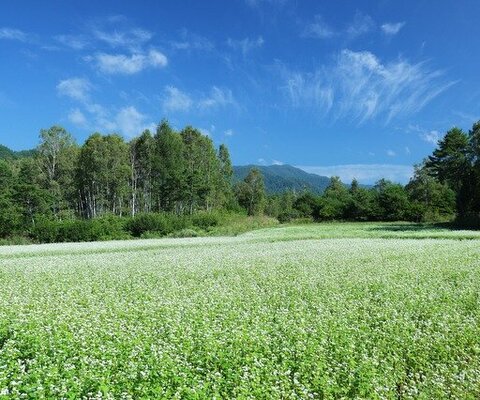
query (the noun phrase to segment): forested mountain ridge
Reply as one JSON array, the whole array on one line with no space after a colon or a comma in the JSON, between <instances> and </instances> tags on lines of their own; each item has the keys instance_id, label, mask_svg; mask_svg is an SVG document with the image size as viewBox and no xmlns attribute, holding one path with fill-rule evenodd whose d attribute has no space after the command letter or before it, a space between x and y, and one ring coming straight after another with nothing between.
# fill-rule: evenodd
<instances>
[{"instance_id":1,"label":"forested mountain ridge","mask_svg":"<svg viewBox=\"0 0 480 400\"><path fill-rule=\"evenodd\" d=\"M0 144L0 159L9 160L22 158L29 157L33 156L35 154L35 150L28 150L16 151L12 150L6 146Z\"/></svg>"},{"instance_id":2,"label":"forested mountain ridge","mask_svg":"<svg viewBox=\"0 0 480 400\"><path fill-rule=\"evenodd\" d=\"M248 174L252 168L257 168L262 174L264 178L266 192L272 194L282 193L288 190L291 190L296 192L309 191L316 194L321 194L328 186L330 181L329 177L308 173L298 168L288 165L272 165L268 166L248 165L243 166L233 166L234 176L234 182L242 181Z\"/></svg>"}]
</instances>

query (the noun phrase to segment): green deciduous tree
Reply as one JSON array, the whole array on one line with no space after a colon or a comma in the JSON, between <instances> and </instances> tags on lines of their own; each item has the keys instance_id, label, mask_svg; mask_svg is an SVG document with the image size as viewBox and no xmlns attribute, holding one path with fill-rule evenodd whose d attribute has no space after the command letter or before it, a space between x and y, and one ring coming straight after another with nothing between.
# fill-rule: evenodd
<instances>
[{"instance_id":1,"label":"green deciduous tree","mask_svg":"<svg viewBox=\"0 0 480 400\"><path fill-rule=\"evenodd\" d=\"M154 139L155 143L154 150L152 171L153 175L153 181L154 211L172 211L181 212L183 208L182 198L185 185L185 169L186 167L184 145L182 139L178 133L174 132L166 120L162 120L158 127Z\"/></svg>"},{"instance_id":2,"label":"green deciduous tree","mask_svg":"<svg viewBox=\"0 0 480 400\"><path fill-rule=\"evenodd\" d=\"M345 218L351 197L347 188L341 181L339 177L334 176L331 179L329 184L319 202L314 215L315 219L320 220L336 220Z\"/></svg>"},{"instance_id":3,"label":"green deciduous tree","mask_svg":"<svg viewBox=\"0 0 480 400\"><path fill-rule=\"evenodd\" d=\"M63 127L57 126L53 126L48 129L42 129L40 132L40 143L37 148L36 154L42 171L42 187L48 190L52 196L52 211L56 217L62 212L74 208L73 202L75 201L73 186L74 174L75 167L78 150L72 135L66 131Z\"/></svg>"},{"instance_id":4,"label":"green deciduous tree","mask_svg":"<svg viewBox=\"0 0 480 400\"><path fill-rule=\"evenodd\" d=\"M266 198L263 176L259 170L253 167L243 181L238 183L235 188L237 200L240 205L246 209L248 215L257 215L263 212L265 204L265 196Z\"/></svg>"},{"instance_id":5,"label":"green deciduous tree","mask_svg":"<svg viewBox=\"0 0 480 400\"><path fill-rule=\"evenodd\" d=\"M407 192L403 186L399 184L393 183L387 180L383 179L378 181L375 187L378 205L377 217L379 220L390 221L398 221L408 219L410 204Z\"/></svg>"},{"instance_id":6,"label":"green deciduous tree","mask_svg":"<svg viewBox=\"0 0 480 400\"><path fill-rule=\"evenodd\" d=\"M430 175L424 165L415 166L415 172L414 176L406 187L406 189L413 207L412 212L416 212L411 218L420 221L434 221L447 219L451 219L455 214L455 192L445 183L441 183L436 179Z\"/></svg>"},{"instance_id":7,"label":"green deciduous tree","mask_svg":"<svg viewBox=\"0 0 480 400\"><path fill-rule=\"evenodd\" d=\"M134 216L139 212L147 213L152 211L153 176L155 147L155 142L153 137L149 130L145 130L141 135L130 142L131 183L131 215Z\"/></svg>"},{"instance_id":8,"label":"green deciduous tree","mask_svg":"<svg viewBox=\"0 0 480 400\"><path fill-rule=\"evenodd\" d=\"M100 216L107 213L122 215L128 202L130 186L131 170L129 155L129 147L120 136L114 134L105 136L95 133L89 137L81 148L76 173L76 179L79 197L79 203L81 214L89 218Z\"/></svg>"}]
</instances>

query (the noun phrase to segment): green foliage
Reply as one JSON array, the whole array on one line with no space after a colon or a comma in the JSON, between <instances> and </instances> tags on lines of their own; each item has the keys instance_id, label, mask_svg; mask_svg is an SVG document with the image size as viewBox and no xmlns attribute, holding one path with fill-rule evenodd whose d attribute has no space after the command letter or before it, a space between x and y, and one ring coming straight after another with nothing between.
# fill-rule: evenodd
<instances>
[{"instance_id":1,"label":"green foliage","mask_svg":"<svg viewBox=\"0 0 480 400\"><path fill-rule=\"evenodd\" d=\"M36 151L34 150L30 150L14 151L5 146L0 144L0 160L5 160L10 161L17 160L23 158L31 158L35 156L36 155Z\"/></svg>"},{"instance_id":2,"label":"green foliage","mask_svg":"<svg viewBox=\"0 0 480 400\"><path fill-rule=\"evenodd\" d=\"M138 138L134 138L130 143L131 181L131 213L133 217L139 212L151 212L153 207L154 173L155 141L149 130L145 130Z\"/></svg>"},{"instance_id":3,"label":"green foliage","mask_svg":"<svg viewBox=\"0 0 480 400\"><path fill-rule=\"evenodd\" d=\"M187 227L188 223L185 217L167 213L146 213L144 214L139 214L129 220L127 226L127 230L135 237L140 237L147 232L154 232L162 236L164 236L175 231L180 230Z\"/></svg>"},{"instance_id":4,"label":"green foliage","mask_svg":"<svg viewBox=\"0 0 480 400\"><path fill-rule=\"evenodd\" d=\"M317 204L314 210L314 218L321 221L326 220L339 220L345 217L350 201L350 194L348 190L338 177L332 177L329 184L320 200Z\"/></svg>"},{"instance_id":5,"label":"green foliage","mask_svg":"<svg viewBox=\"0 0 480 400\"><path fill-rule=\"evenodd\" d=\"M399 221L407 219L409 211L410 205L407 193L402 185L393 183L386 180L381 180L376 184L375 188L377 196L379 214L377 216L379 220L390 221Z\"/></svg>"},{"instance_id":6,"label":"green foliage","mask_svg":"<svg viewBox=\"0 0 480 400\"><path fill-rule=\"evenodd\" d=\"M434 178L454 191L456 199L457 224L473 225L468 221L476 221L475 217L480 211L480 121L473 125L472 129L467 134L458 128L453 128L447 132L425 164L422 168L426 174Z\"/></svg>"},{"instance_id":7,"label":"green foliage","mask_svg":"<svg viewBox=\"0 0 480 400\"><path fill-rule=\"evenodd\" d=\"M238 183L235 188L237 200L240 205L246 209L248 215L258 215L263 213L265 202L265 196L266 196L264 183L262 174L258 169L252 168L246 177L243 182Z\"/></svg>"},{"instance_id":8,"label":"green foliage","mask_svg":"<svg viewBox=\"0 0 480 400\"><path fill-rule=\"evenodd\" d=\"M224 223L214 219L223 210L251 215L266 214L284 223L300 219L323 221L339 220L368 221L374 220L437 221L447 222L456 216L457 222L475 226L476 216L480 214L480 121L467 134L456 127L448 131L433 153L416 171L414 177L406 187L382 180L373 188L362 187L355 179L349 188L337 178L331 178L322 195L317 194L325 187L324 178L301 172L296 168L283 165L257 169L233 168L227 147L222 145L216 150L211 139L189 125L178 133L163 119L154 136L147 130L127 144L119 135L92 134L81 147L76 146L71 135L63 127L55 126L40 131L40 143L35 151L19 153L0 147L0 237L7 238L16 235L32 235L38 241L90 240L132 234L138 237L150 231L162 236L194 226L207 234ZM133 228L124 230L98 223L99 219L109 215L134 217L134 222L124 222ZM299 188L267 196L262 171L267 175L268 184L287 178L290 187ZM95 219L92 224L79 222L76 218ZM241 175L245 178L233 187L231 183ZM151 213L159 214L151 217L144 216Z\"/></svg>"},{"instance_id":9,"label":"green foliage","mask_svg":"<svg viewBox=\"0 0 480 400\"><path fill-rule=\"evenodd\" d=\"M305 192L299 196L294 202L293 207L298 213L299 217L310 217L313 213L314 210L317 205L317 200L313 194L309 192Z\"/></svg>"},{"instance_id":10,"label":"green foliage","mask_svg":"<svg viewBox=\"0 0 480 400\"><path fill-rule=\"evenodd\" d=\"M184 144L179 134L173 131L167 121L163 120L157 129L155 137L155 150L152 171L154 179L153 187L154 191L154 210L159 211L178 211L181 207L181 201L183 197L185 185L185 175L186 165Z\"/></svg>"},{"instance_id":11,"label":"green foliage","mask_svg":"<svg viewBox=\"0 0 480 400\"><path fill-rule=\"evenodd\" d=\"M451 219L455 214L455 192L445 183L441 183L436 179L428 174L424 166L420 166L415 169L414 176L406 187L409 197L412 202L411 212L413 220L427 222L441 221Z\"/></svg>"},{"instance_id":12,"label":"green foliage","mask_svg":"<svg viewBox=\"0 0 480 400\"><path fill-rule=\"evenodd\" d=\"M0 160L0 239L11 235L17 231L20 226L21 218L18 206L15 202L13 188L14 190L14 175L12 169L7 161Z\"/></svg>"},{"instance_id":13,"label":"green foliage","mask_svg":"<svg viewBox=\"0 0 480 400\"><path fill-rule=\"evenodd\" d=\"M179 238L198 237L199 235L199 231L191 228L185 228L179 231L176 231L170 234L169 237Z\"/></svg>"},{"instance_id":14,"label":"green foliage","mask_svg":"<svg viewBox=\"0 0 480 400\"><path fill-rule=\"evenodd\" d=\"M448 184L451 188L457 192L461 189L462 182L462 178L468 170L469 163L468 158L468 136L460 129L455 127L447 132L442 140L439 141L437 149L434 150L433 154L429 156L425 166L430 170L432 175L437 178L440 182Z\"/></svg>"},{"instance_id":15,"label":"green foliage","mask_svg":"<svg viewBox=\"0 0 480 400\"><path fill-rule=\"evenodd\" d=\"M129 181L131 174L131 166L129 160L129 148L119 135L109 135L105 136L95 133L88 138L80 151L76 173L77 188L81 200L79 206L82 216L92 218L110 213L118 215L122 215L128 201Z\"/></svg>"},{"instance_id":16,"label":"green foliage","mask_svg":"<svg viewBox=\"0 0 480 400\"><path fill-rule=\"evenodd\" d=\"M347 219L357 221L363 221L374 220L378 215L377 197L375 191L372 189L367 189L357 186L353 181L350 189L351 199L346 211L346 215Z\"/></svg>"},{"instance_id":17,"label":"green foliage","mask_svg":"<svg viewBox=\"0 0 480 400\"><path fill-rule=\"evenodd\" d=\"M207 230L212 227L218 226L221 222L222 217L219 213L215 212L199 212L192 215L190 219L192 226L197 227L204 230Z\"/></svg>"},{"instance_id":18,"label":"green foliage","mask_svg":"<svg viewBox=\"0 0 480 400\"><path fill-rule=\"evenodd\" d=\"M85 242L102 240L125 239L130 237L126 227L127 220L113 215L107 215L95 219L85 220L72 219L74 220L55 220L41 219L31 228L30 235L33 240L40 243L69 242Z\"/></svg>"}]
</instances>

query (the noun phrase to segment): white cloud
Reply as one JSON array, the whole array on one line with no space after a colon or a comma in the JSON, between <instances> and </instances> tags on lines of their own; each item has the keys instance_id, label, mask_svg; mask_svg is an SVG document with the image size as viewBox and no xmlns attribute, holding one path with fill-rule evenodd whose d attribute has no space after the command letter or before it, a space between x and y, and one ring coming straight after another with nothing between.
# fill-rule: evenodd
<instances>
[{"instance_id":1,"label":"white cloud","mask_svg":"<svg viewBox=\"0 0 480 400\"><path fill-rule=\"evenodd\" d=\"M313 107L320 113L325 114L329 112L333 105L335 96L332 84L328 83L323 76L323 72L317 72L313 74L289 73L286 77L286 85L284 88L287 92L294 107L300 107L306 105Z\"/></svg>"},{"instance_id":2,"label":"white cloud","mask_svg":"<svg viewBox=\"0 0 480 400\"><path fill-rule=\"evenodd\" d=\"M219 108L224 107L228 105L236 105L236 102L230 89L223 89L213 86L211 90L209 95L201 99L198 103L198 108L202 110L206 110Z\"/></svg>"},{"instance_id":3,"label":"white cloud","mask_svg":"<svg viewBox=\"0 0 480 400\"><path fill-rule=\"evenodd\" d=\"M67 96L79 101L85 101L88 99L90 90L91 90L92 86L88 80L83 78L70 78L59 82L56 87L58 94L62 96Z\"/></svg>"},{"instance_id":4,"label":"white cloud","mask_svg":"<svg viewBox=\"0 0 480 400\"><path fill-rule=\"evenodd\" d=\"M273 165L283 165L285 164L281 161L273 159L272 162Z\"/></svg>"},{"instance_id":5,"label":"white cloud","mask_svg":"<svg viewBox=\"0 0 480 400\"><path fill-rule=\"evenodd\" d=\"M225 131L224 134L225 136L230 137L234 135L234 131L231 129L229 129Z\"/></svg>"},{"instance_id":6,"label":"white cloud","mask_svg":"<svg viewBox=\"0 0 480 400\"><path fill-rule=\"evenodd\" d=\"M313 22L307 25L302 33L302 36L311 38L326 39L333 37L335 33L324 21L321 15L315 15Z\"/></svg>"},{"instance_id":7,"label":"white cloud","mask_svg":"<svg viewBox=\"0 0 480 400\"><path fill-rule=\"evenodd\" d=\"M331 111L335 118L350 118L360 123L380 117L388 123L394 118L409 116L419 111L435 98L455 83L442 80L442 71L430 71L424 63L413 64L401 59L387 63L382 63L373 53L366 51L357 52L346 49L340 52L333 65L322 65L312 73L305 73L293 72L280 65L280 72L283 76L285 84L282 89L286 92L293 106L302 106L306 105L318 112L326 114Z\"/></svg>"},{"instance_id":8,"label":"white cloud","mask_svg":"<svg viewBox=\"0 0 480 400\"><path fill-rule=\"evenodd\" d=\"M387 35L395 35L402 29L405 24L405 22L400 22L396 23L386 23L382 25L381 26L382 31Z\"/></svg>"},{"instance_id":9,"label":"white cloud","mask_svg":"<svg viewBox=\"0 0 480 400\"><path fill-rule=\"evenodd\" d=\"M78 108L72 109L68 115L68 119L74 124L80 126L86 126L87 124L87 120L84 114L83 114Z\"/></svg>"},{"instance_id":10,"label":"white cloud","mask_svg":"<svg viewBox=\"0 0 480 400\"><path fill-rule=\"evenodd\" d=\"M440 139L440 135L438 131L434 130L432 130L432 131L424 133L421 136L424 141L433 145L437 145L437 144Z\"/></svg>"},{"instance_id":11,"label":"white cloud","mask_svg":"<svg viewBox=\"0 0 480 400\"><path fill-rule=\"evenodd\" d=\"M18 29L15 29L6 27L2 27L1 29L0 27L0 39L5 39L22 41L26 41L28 37L28 35L24 32Z\"/></svg>"},{"instance_id":12,"label":"white cloud","mask_svg":"<svg viewBox=\"0 0 480 400\"><path fill-rule=\"evenodd\" d=\"M211 111L230 106L238 106L230 89L224 89L214 86L211 89L209 95L205 94L194 97L187 93L173 86L165 86L165 94L162 103L164 111L175 112L179 111L182 112L188 111L191 109L195 109L202 112ZM212 124L212 132L215 128Z\"/></svg>"},{"instance_id":13,"label":"white cloud","mask_svg":"<svg viewBox=\"0 0 480 400\"><path fill-rule=\"evenodd\" d=\"M138 135L146 129L154 130L154 124L152 123L147 124L145 121L147 117L143 114L138 111L134 106L128 106L123 108L116 114L115 119L115 123L119 131L128 137L132 137Z\"/></svg>"},{"instance_id":14,"label":"white cloud","mask_svg":"<svg viewBox=\"0 0 480 400\"><path fill-rule=\"evenodd\" d=\"M163 108L165 111L169 111L173 112L178 111L187 111L192 107L193 102L188 94L175 87L171 86L167 86L165 89L166 95L163 101Z\"/></svg>"},{"instance_id":15,"label":"white cloud","mask_svg":"<svg viewBox=\"0 0 480 400\"><path fill-rule=\"evenodd\" d=\"M409 147L407 145L405 148L405 152L407 155L411 154L411 151Z\"/></svg>"},{"instance_id":16,"label":"white cloud","mask_svg":"<svg viewBox=\"0 0 480 400\"><path fill-rule=\"evenodd\" d=\"M413 167L409 165L383 164L346 164L348 165L325 166L298 166L307 172L329 177L334 176L339 176L343 182L347 183L351 182L354 178L360 182L366 184L372 184L383 178L396 182L407 183L413 174Z\"/></svg>"},{"instance_id":17,"label":"white cloud","mask_svg":"<svg viewBox=\"0 0 480 400\"><path fill-rule=\"evenodd\" d=\"M251 51L258 48L262 47L264 43L264 40L262 36L260 36L256 39L245 38L241 40L236 40L229 38L227 41L227 45L232 48L236 50L240 50L244 57Z\"/></svg>"},{"instance_id":18,"label":"white cloud","mask_svg":"<svg viewBox=\"0 0 480 400\"><path fill-rule=\"evenodd\" d=\"M86 110L91 116L92 122L87 125L89 129L96 131L107 132L115 132L120 133L128 137L132 137L138 135L146 129L153 131L155 130L155 123L147 121L148 117L137 110L135 106L132 105L123 107L118 110L113 109L109 109L99 104L92 103L85 105Z\"/></svg>"},{"instance_id":19,"label":"white cloud","mask_svg":"<svg viewBox=\"0 0 480 400\"><path fill-rule=\"evenodd\" d=\"M189 50L208 51L212 51L215 47L212 41L202 36L192 33L185 29L183 29L180 34L180 40L175 41L171 41L170 44L174 49L179 50Z\"/></svg>"},{"instance_id":20,"label":"white cloud","mask_svg":"<svg viewBox=\"0 0 480 400\"><path fill-rule=\"evenodd\" d=\"M395 157L396 155L396 154L393 150L389 149L390 150L386 150L388 151L386 152L389 157Z\"/></svg>"},{"instance_id":21,"label":"white cloud","mask_svg":"<svg viewBox=\"0 0 480 400\"><path fill-rule=\"evenodd\" d=\"M265 164L266 162L266 160L262 158L260 158L256 161L260 164Z\"/></svg>"},{"instance_id":22,"label":"white cloud","mask_svg":"<svg viewBox=\"0 0 480 400\"><path fill-rule=\"evenodd\" d=\"M122 54L112 54L100 53L95 56L98 66L102 72L113 74L135 74L147 68L159 68L167 66L168 61L166 56L160 52L155 50L150 50L147 54L139 53L133 54L129 56Z\"/></svg>"},{"instance_id":23,"label":"white cloud","mask_svg":"<svg viewBox=\"0 0 480 400\"><path fill-rule=\"evenodd\" d=\"M139 51L142 45L149 41L153 36L153 34L146 30L137 28L129 30L124 31L120 31L106 32L101 30L95 29L93 32L95 38L106 43L114 48L120 47L124 47L129 49L135 52Z\"/></svg>"},{"instance_id":24,"label":"white cloud","mask_svg":"<svg viewBox=\"0 0 480 400\"><path fill-rule=\"evenodd\" d=\"M85 37L81 35L57 35L59 36L55 36L55 39L62 44L75 50L81 50L85 48L89 43L86 37Z\"/></svg>"},{"instance_id":25,"label":"white cloud","mask_svg":"<svg viewBox=\"0 0 480 400\"><path fill-rule=\"evenodd\" d=\"M355 15L352 23L347 27L346 32L348 36L352 39L367 33L371 31L375 26L373 19L368 15L360 13L362 12L357 11Z\"/></svg>"}]
</instances>

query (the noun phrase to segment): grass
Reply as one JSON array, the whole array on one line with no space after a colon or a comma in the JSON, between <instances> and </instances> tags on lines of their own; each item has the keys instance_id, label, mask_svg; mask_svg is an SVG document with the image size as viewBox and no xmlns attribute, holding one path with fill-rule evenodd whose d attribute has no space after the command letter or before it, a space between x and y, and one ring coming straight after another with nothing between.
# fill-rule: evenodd
<instances>
[{"instance_id":1,"label":"grass","mask_svg":"<svg viewBox=\"0 0 480 400\"><path fill-rule=\"evenodd\" d=\"M367 224L318 224L272 227L232 237L169 239L0 247L0 398L191 398L195 399L228 398L393 398L480 398L480 235L474 232L448 230L431 225Z\"/></svg>"}]
</instances>

